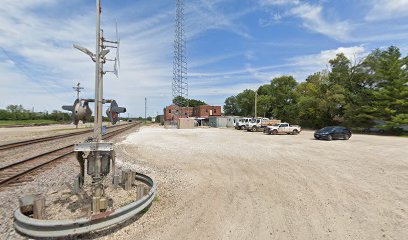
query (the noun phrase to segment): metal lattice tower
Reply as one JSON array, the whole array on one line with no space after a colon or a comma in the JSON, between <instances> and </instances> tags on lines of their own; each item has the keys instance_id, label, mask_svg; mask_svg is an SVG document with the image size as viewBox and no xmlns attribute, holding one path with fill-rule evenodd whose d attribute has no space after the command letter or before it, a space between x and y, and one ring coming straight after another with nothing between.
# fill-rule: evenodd
<instances>
[{"instance_id":1,"label":"metal lattice tower","mask_svg":"<svg viewBox=\"0 0 408 240\"><path fill-rule=\"evenodd\" d=\"M188 99L188 92L187 71L186 48L186 44L184 24L184 5L183 0L176 0L176 8L175 29L174 52L173 69L173 73L172 94L173 100L177 97L183 97ZM181 105L178 101L173 103L177 106Z\"/></svg>"}]
</instances>

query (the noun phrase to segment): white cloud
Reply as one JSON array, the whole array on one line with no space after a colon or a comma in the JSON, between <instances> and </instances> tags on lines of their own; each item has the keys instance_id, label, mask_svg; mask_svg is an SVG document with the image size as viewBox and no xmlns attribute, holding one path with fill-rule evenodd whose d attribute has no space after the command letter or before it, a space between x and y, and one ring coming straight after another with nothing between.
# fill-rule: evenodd
<instances>
[{"instance_id":1,"label":"white cloud","mask_svg":"<svg viewBox=\"0 0 408 240\"><path fill-rule=\"evenodd\" d=\"M303 26L312 31L323 34L335 39L340 40L344 40L349 38L349 34L352 27L350 23L346 21L337 21L331 20L333 21L328 20L323 17L323 7L320 5L316 5L316 6L305 3L306 4L301 4L296 6L289 11L291 15L299 17L303 20Z\"/></svg>"},{"instance_id":2,"label":"white cloud","mask_svg":"<svg viewBox=\"0 0 408 240\"><path fill-rule=\"evenodd\" d=\"M197 85L195 89L205 90L206 93L215 95L220 94L229 95L236 94L248 87L255 88L262 84L268 83L272 79L284 75L292 75L299 81L304 81L307 76L323 69L326 69L328 65L328 61L335 58L337 54L342 53L353 62L356 60L360 60L368 54L364 46L354 46L350 47L341 47L334 49L324 50L315 54L305 55L289 58L285 64L256 67L249 65L242 69L233 70L224 72L202 73L193 73L191 77L195 78L193 82ZM228 88L224 86L228 84ZM220 86L213 86L218 84Z\"/></svg>"},{"instance_id":3,"label":"white cloud","mask_svg":"<svg viewBox=\"0 0 408 240\"><path fill-rule=\"evenodd\" d=\"M374 0L369 2L371 7L367 14L365 18L368 21L378 21L383 20L400 18L408 16L408 0Z\"/></svg>"},{"instance_id":4,"label":"white cloud","mask_svg":"<svg viewBox=\"0 0 408 240\"><path fill-rule=\"evenodd\" d=\"M0 94L4 97L0 104L0 108L10 104L22 104L28 107L35 104L37 109L60 109L61 105L72 103L74 94L71 88L78 80L84 88L83 97L93 97L94 79L94 63L86 56L72 47L73 42L93 50L95 38L94 34L94 12L88 12L94 8L80 8L74 12L64 12L68 16L58 17L58 0L39 0L17 1L8 0L0 5L0 45L6 50L7 56L0 50L0 59L2 75ZM171 101L172 59L174 34L174 5L170 8L166 7L161 10L154 9L155 14L146 17L136 14L129 18L129 8L114 12L106 7L102 13L102 27L107 38L115 38L114 19L118 18L119 31L121 35L121 67L118 80L111 74L105 75L104 90L106 98L116 98L120 104L127 107L131 114L141 114L145 110L142 103L145 96L149 99L150 110L154 113ZM188 32L188 37L193 38L208 30L215 29L232 32L242 37L251 38L244 27L237 24L237 19L250 10L225 14L216 7L223 1L199 0L186 4L186 27L196 27ZM190 60L191 66L197 67L223 60L231 56L222 56L214 58ZM146 9L155 7L147 2L145 6L138 5L138 9ZM41 14L46 11L54 14ZM110 67L107 63L106 70ZM2 83L7 79L7 84Z\"/></svg>"},{"instance_id":5,"label":"white cloud","mask_svg":"<svg viewBox=\"0 0 408 240\"><path fill-rule=\"evenodd\" d=\"M253 38L249 33L248 29L243 25L239 23L238 19L243 16L254 11L254 9L249 8L241 11L230 13L224 13L221 9L220 4L223 3L228 2L228 0L200 0L196 1L192 1L191 4L186 4L186 17L185 17L187 21L186 25L189 38L193 38L206 31L211 30L221 30L231 32L245 38L249 39Z\"/></svg>"},{"instance_id":6,"label":"white cloud","mask_svg":"<svg viewBox=\"0 0 408 240\"><path fill-rule=\"evenodd\" d=\"M261 0L258 2L262 5L289 5L291 4L296 5L300 3L300 0Z\"/></svg>"},{"instance_id":7,"label":"white cloud","mask_svg":"<svg viewBox=\"0 0 408 240\"><path fill-rule=\"evenodd\" d=\"M344 55L352 61L359 59L366 55L367 55L366 50L363 46L354 46L352 47L340 47L336 49L324 50L317 54L308 55L295 57L290 59L291 63L292 61L295 66L301 66L303 67L308 66L319 69L323 67L328 64L328 61L335 58L337 54L343 53Z\"/></svg>"},{"instance_id":8,"label":"white cloud","mask_svg":"<svg viewBox=\"0 0 408 240\"><path fill-rule=\"evenodd\" d=\"M263 27L282 22L283 19L291 17L296 17L301 19L304 27L313 32L319 33L338 40L345 40L349 38L349 35L353 27L349 21L341 21L334 19L328 19L324 14L324 9L322 3L314 5L308 3L304 1L296 0L261 0L257 3L264 7L271 6L269 19L260 19L259 24ZM276 12L276 7L281 7L287 10L282 13Z\"/></svg>"},{"instance_id":9,"label":"white cloud","mask_svg":"<svg viewBox=\"0 0 408 240\"><path fill-rule=\"evenodd\" d=\"M0 102L0 107L10 104L22 104L28 107L32 104L36 104L36 109L61 109L61 105L72 103L74 95L71 89L74 84L79 81L85 88L82 96L93 97L94 79L94 63L86 56L72 47L72 43L77 43L94 51L95 31L94 14L86 14L82 12L71 14L67 17L54 17L38 13L32 9L42 9L44 3L50 3L51 10L56 11L51 3L56 1L30 1L19 4L15 1L9 5L2 5L3 13L0 17L0 44L6 51L7 56L0 51L0 60L10 58L17 63L13 65L1 65L3 79L13 79L2 85L0 92L5 100ZM114 18L118 17L119 27L121 35L121 67L118 80L111 74L105 75L104 81L105 98L116 98L120 104L126 106L132 113L143 112L143 104L136 104L146 96L152 99L156 98L156 106L161 106L163 102L170 101L172 69L172 46L174 33L173 20L174 14L164 11L146 18L131 22L124 20L121 11L112 16L105 13L110 10L106 9L102 15L105 36L109 39L114 38ZM110 70L111 66L107 64L104 70Z\"/></svg>"},{"instance_id":10,"label":"white cloud","mask_svg":"<svg viewBox=\"0 0 408 240\"><path fill-rule=\"evenodd\" d=\"M265 27L278 23L280 23L283 18L283 16L278 12L272 13L274 12L271 12L269 18L265 19L263 18L259 19L259 25L263 27Z\"/></svg>"}]
</instances>

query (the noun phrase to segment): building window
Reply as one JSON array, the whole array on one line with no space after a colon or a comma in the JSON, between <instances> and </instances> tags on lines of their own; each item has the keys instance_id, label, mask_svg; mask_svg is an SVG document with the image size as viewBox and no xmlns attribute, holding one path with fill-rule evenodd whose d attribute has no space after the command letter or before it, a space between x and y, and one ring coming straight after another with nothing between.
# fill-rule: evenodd
<instances>
[{"instance_id":1,"label":"building window","mask_svg":"<svg viewBox=\"0 0 408 240\"><path fill-rule=\"evenodd\" d=\"M214 109L214 113L216 113L216 109Z\"/></svg>"},{"instance_id":2,"label":"building window","mask_svg":"<svg viewBox=\"0 0 408 240\"><path fill-rule=\"evenodd\" d=\"M170 112L168 113L171 113L171 109L167 110Z\"/></svg>"},{"instance_id":3,"label":"building window","mask_svg":"<svg viewBox=\"0 0 408 240\"><path fill-rule=\"evenodd\" d=\"M208 113L208 109L206 109L206 113Z\"/></svg>"}]
</instances>

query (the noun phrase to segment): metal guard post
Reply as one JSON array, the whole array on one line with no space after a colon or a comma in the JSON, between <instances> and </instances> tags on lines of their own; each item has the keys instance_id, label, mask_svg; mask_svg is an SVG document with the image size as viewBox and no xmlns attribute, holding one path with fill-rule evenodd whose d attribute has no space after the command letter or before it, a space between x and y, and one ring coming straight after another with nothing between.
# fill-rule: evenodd
<instances>
[{"instance_id":1,"label":"metal guard post","mask_svg":"<svg viewBox=\"0 0 408 240\"><path fill-rule=\"evenodd\" d=\"M56 237L64 237L78 235L107 228L123 222L129 219L139 213L151 204L156 194L157 186L155 182L148 176L143 174L137 173L136 175L136 179L147 184L151 188L148 194L140 199L125 206L118 209L94 215L88 218L71 219L61 220L40 220L31 218L21 213L20 208L15 210L14 215L15 222L14 223L15 229L28 236L41 238Z\"/></svg>"}]
</instances>

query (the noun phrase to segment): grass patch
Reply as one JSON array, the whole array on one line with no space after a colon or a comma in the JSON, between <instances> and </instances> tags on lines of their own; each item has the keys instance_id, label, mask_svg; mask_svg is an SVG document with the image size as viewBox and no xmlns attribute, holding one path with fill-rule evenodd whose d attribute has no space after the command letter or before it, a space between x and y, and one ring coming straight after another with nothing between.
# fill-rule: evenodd
<instances>
[{"instance_id":1,"label":"grass patch","mask_svg":"<svg viewBox=\"0 0 408 240\"><path fill-rule=\"evenodd\" d=\"M5 126L24 125L28 125L26 126L33 125L41 125L54 124L58 124L63 123L65 122L61 122L52 120L0 120L0 126Z\"/></svg>"}]
</instances>

